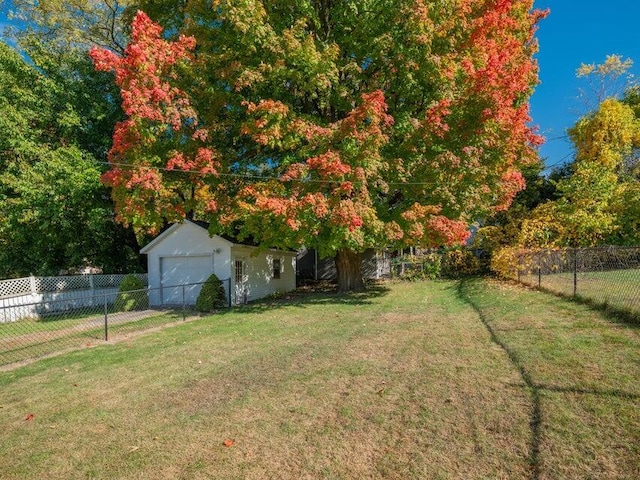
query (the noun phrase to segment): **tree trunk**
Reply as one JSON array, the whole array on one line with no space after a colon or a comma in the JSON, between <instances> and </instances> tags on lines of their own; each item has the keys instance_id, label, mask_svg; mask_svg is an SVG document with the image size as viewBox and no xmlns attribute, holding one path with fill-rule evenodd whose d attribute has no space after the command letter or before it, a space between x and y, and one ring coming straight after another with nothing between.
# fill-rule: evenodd
<instances>
[{"instance_id":1,"label":"tree trunk","mask_svg":"<svg viewBox=\"0 0 640 480\"><path fill-rule=\"evenodd\" d=\"M361 271L361 257L359 253L346 248L338 251L335 257L335 263L337 271L338 283L338 292L344 292L361 291L365 289L365 285L363 279Z\"/></svg>"}]
</instances>

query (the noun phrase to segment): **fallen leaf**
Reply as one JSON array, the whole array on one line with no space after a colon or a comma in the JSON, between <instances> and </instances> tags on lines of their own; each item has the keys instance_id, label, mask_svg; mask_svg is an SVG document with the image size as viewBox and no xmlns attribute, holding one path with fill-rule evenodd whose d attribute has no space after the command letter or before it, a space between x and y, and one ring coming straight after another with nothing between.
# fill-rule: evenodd
<instances>
[{"instance_id":1,"label":"fallen leaf","mask_svg":"<svg viewBox=\"0 0 640 480\"><path fill-rule=\"evenodd\" d=\"M25 421L32 421L34 419L35 415L33 413L29 413L25 418Z\"/></svg>"},{"instance_id":2,"label":"fallen leaf","mask_svg":"<svg viewBox=\"0 0 640 480\"><path fill-rule=\"evenodd\" d=\"M222 445L225 447L230 447L234 445L235 444L235 440L231 439L227 439L223 441Z\"/></svg>"},{"instance_id":3,"label":"fallen leaf","mask_svg":"<svg viewBox=\"0 0 640 480\"><path fill-rule=\"evenodd\" d=\"M129 450L129 453L132 453L136 451L141 447L138 446L131 446Z\"/></svg>"}]
</instances>

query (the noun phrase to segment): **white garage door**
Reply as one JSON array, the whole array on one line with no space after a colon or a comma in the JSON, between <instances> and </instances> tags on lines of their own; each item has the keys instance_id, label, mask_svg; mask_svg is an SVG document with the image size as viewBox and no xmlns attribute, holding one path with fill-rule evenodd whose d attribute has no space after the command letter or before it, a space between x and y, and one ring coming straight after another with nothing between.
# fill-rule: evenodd
<instances>
[{"instance_id":1,"label":"white garage door","mask_svg":"<svg viewBox=\"0 0 640 480\"><path fill-rule=\"evenodd\" d=\"M213 272L213 256L191 256L169 257L161 258L161 266L162 303L165 305L183 305L183 290L184 292L184 302L188 305L194 305L201 288L201 283L205 281Z\"/></svg>"}]
</instances>

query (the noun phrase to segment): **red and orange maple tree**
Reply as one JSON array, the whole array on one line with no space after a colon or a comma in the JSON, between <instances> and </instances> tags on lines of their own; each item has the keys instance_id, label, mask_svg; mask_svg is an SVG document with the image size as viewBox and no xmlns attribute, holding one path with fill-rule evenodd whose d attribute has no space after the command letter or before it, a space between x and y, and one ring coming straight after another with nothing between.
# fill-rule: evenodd
<instances>
[{"instance_id":1,"label":"red and orange maple tree","mask_svg":"<svg viewBox=\"0 0 640 480\"><path fill-rule=\"evenodd\" d=\"M214 1L210 7L194 7L182 20L182 34L167 38L159 25L140 11L132 24L132 39L123 56L95 48L91 53L98 70L114 70L127 119L117 126L110 155L111 169L103 178L112 188L120 219L141 229L155 230L165 222L192 216L210 221L214 230L252 238L265 247L316 247L324 256L335 255L341 291L362 289L359 253L370 247L435 246L460 244L469 237L469 223L494 210L506 209L525 184L519 167L537 161L536 146L542 141L529 126L528 98L537 81L534 30L544 12L532 11L532 0L459 0L451 2L412 0L369 2L285 2L281 0L258 0L254 2ZM168 22L165 11L156 11L155 18Z\"/></svg>"}]
</instances>

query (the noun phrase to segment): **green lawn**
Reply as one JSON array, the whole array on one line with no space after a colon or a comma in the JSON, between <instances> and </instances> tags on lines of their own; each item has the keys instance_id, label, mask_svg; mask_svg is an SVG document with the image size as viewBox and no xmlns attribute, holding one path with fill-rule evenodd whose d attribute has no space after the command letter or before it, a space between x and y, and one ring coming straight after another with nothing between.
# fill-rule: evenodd
<instances>
[{"instance_id":1,"label":"green lawn","mask_svg":"<svg viewBox=\"0 0 640 480\"><path fill-rule=\"evenodd\" d=\"M388 284L365 294L341 296L328 294L297 295L279 302L251 305L110 345L76 351L0 374L0 479L56 478L188 478L261 479L265 478L530 479L587 478L640 479L640 334L637 328L609 321L596 311L543 294L478 280L465 282L421 282Z\"/></svg>"},{"instance_id":2,"label":"green lawn","mask_svg":"<svg viewBox=\"0 0 640 480\"><path fill-rule=\"evenodd\" d=\"M61 314L42 320L26 319L14 322L0 323L0 367L6 365L52 354L62 350L100 343L105 340L105 326L104 315L96 311ZM183 311L163 312L146 310L127 312L110 312L108 316L108 337L112 338L183 320Z\"/></svg>"},{"instance_id":3,"label":"green lawn","mask_svg":"<svg viewBox=\"0 0 640 480\"><path fill-rule=\"evenodd\" d=\"M626 270L619 270L595 272L578 272L577 277L577 294L579 298L601 305L627 312L640 318L640 269L628 269ZM540 281L541 287L567 296L572 296L574 292L574 275L569 272L541 276ZM533 275L521 276L521 281L534 286L538 286L538 275Z\"/></svg>"}]
</instances>

